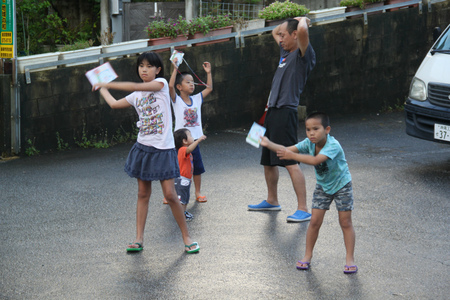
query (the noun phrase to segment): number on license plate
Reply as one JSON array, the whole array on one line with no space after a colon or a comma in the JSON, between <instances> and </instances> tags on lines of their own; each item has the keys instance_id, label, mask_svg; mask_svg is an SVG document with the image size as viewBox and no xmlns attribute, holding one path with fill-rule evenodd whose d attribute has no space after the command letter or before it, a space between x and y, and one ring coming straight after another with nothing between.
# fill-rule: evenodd
<instances>
[{"instance_id":1,"label":"number on license plate","mask_svg":"<svg viewBox=\"0 0 450 300\"><path fill-rule=\"evenodd\" d=\"M437 139L441 140L448 141L450 142L450 126L446 125L439 124L435 124L434 129L434 138Z\"/></svg>"}]
</instances>

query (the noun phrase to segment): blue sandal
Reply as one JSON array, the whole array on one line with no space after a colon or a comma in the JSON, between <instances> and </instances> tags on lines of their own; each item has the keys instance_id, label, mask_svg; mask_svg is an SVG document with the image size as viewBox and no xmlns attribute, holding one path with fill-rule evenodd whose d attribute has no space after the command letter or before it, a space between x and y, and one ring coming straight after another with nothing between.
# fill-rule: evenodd
<instances>
[{"instance_id":1,"label":"blue sandal","mask_svg":"<svg viewBox=\"0 0 450 300\"><path fill-rule=\"evenodd\" d=\"M349 265L351 266L345 265L344 269L344 273L346 274L350 274L357 273L358 269L359 268L355 265ZM349 270L352 268L354 268L354 270Z\"/></svg>"},{"instance_id":2,"label":"blue sandal","mask_svg":"<svg viewBox=\"0 0 450 300\"><path fill-rule=\"evenodd\" d=\"M281 210L281 206L279 205L273 205L269 203L265 200L264 199L261 203L254 205L248 205L248 210L251 211L277 211Z\"/></svg>"},{"instance_id":3,"label":"blue sandal","mask_svg":"<svg viewBox=\"0 0 450 300\"><path fill-rule=\"evenodd\" d=\"M303 265L307 265L305 266L297 266L295 267L299 270L309 270L310 268L310 262L305 262L299 261L297 262Z\"/></svg>"}]
</instances>

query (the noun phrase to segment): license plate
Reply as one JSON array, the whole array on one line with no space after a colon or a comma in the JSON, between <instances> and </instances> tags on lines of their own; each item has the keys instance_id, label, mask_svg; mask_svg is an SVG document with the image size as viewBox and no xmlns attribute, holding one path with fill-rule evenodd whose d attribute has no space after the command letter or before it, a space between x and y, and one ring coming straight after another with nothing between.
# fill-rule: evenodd
<instances>
[{"instance_id":1,"label":"license plate","mask_svg":"<svg viewBox=\"0 0 450 300\"><path fill-rule=\"evenodd\" d=\"M447 125L435 124L434 129L434 138L437 139L441 140L448 141L450 142L450 126Z\"/></svg>"}]
</instances>

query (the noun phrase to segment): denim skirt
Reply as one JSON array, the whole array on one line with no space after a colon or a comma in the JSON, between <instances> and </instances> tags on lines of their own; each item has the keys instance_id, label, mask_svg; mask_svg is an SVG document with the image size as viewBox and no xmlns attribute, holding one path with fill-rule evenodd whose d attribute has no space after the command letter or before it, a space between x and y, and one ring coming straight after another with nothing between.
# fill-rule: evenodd
<instances>
[{"instance_id":1,"label":"denim skirt","mask_svg":"<svg viewBox=\"0 0 450 300\"><path fill-rule=\"evenodd\" d=\"M143 145L137 142L136 142L130 151L124 169L127 174L131 177L138 178L145 181L165 180L179 177L180 175L177 154L176 149L159 149L152 147Z\"/></svg>"}]
</instances>

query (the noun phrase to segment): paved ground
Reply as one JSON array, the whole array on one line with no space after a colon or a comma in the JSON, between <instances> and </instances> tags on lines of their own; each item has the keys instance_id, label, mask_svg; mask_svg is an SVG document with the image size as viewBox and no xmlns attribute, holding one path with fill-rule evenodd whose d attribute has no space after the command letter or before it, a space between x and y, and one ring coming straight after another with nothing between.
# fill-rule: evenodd
<instances>
[{"instance_id":1,"label":"paved ground","mask_svg":"<svg viewBox=\"0 0 450 300\"><path fill-rule=\"evenodd\" d=\"M160 184L155 182L152 196L143 252L130 255L125 252L125 245L134 239L135 222L136 182L123 172L123 165L131 145L121 145L108 149L75 150L26 158L0 163L0 299L307 299L447 299L450 291L449 242L450 146L415 139L405 134L402 112L377 116L360 116L332 120L332 133L343 145L353 178L355 197L354 223L357 235L356 260L360 270L357 275L344 275L345 254L342 236L334 207L327 213L316 248L311 271L296 271L295 261L303 256L307 223L299 224L285 223L286 216L294 212L296 206L287 171L281 171L279 192L282 206L281 212L248 212L246 206L264 199L266 192L262 168L259 164L260 150L245 143L245 131L239 130L208 134L208 139L201 145L207 172L203 178L204 192L210 200L205 204L192 203L189 208L196 218L189 225L191 236L201 244L201 253L194 255L185 255L180 234L167 205L163 205ZM301 165L306 177L309 207L315 181L313 167ZM305 136L302 129L298 137Z\"/></svg>"}]
</instances>

